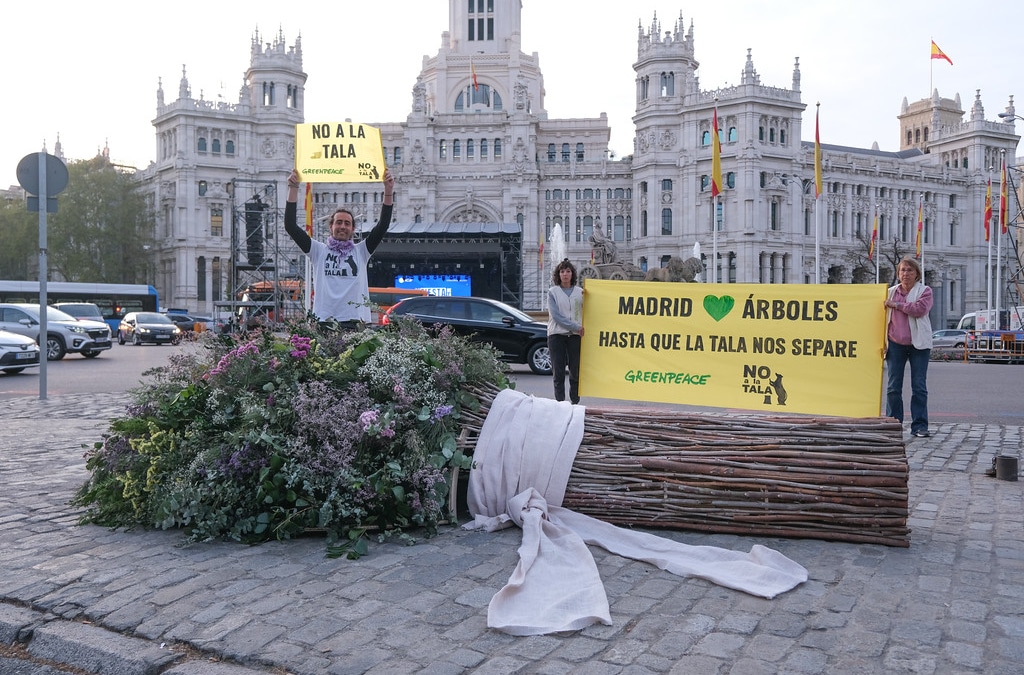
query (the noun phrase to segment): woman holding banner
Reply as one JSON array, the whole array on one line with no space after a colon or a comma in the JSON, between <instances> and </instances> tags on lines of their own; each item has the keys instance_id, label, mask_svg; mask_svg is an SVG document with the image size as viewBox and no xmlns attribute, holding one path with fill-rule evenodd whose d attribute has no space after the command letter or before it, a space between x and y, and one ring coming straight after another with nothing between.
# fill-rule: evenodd
<instances>
[{"instance_id":1,"label":"woman holding banner","mask_svg":"<svg viewBox=\"0 0 1024 675\"><path fill-rule=\"evenodd\" d=\"M933 303L932 289L923 283L921 266L913 257L907 256L900 261L897 270L898 283L888 289L886 302L887 346L885 358L888 374L886 414L902 423L904 418L903 387L905 366L909 360L911 374L911 435L918 437L928 437L927 385L926 381L932 343L932 329L929 316Z\"/></svg>"},{"instance_id":2,"label":"woman holding banner","mask_svg":"<svg viewBox=\"0 0 1024 675\"><path fill-rule=\"evenodd\" d=\"M345 328L355 328L371 321L367 272L367 263L387 232L392 218L394 179L389 170L385 170L383 180L384 185L383 204L378 222L365 239L357 243L352 242L355 230L353 213L345 209L336 210L330 221L330 236L326 244L313 240L297 223L297 210L299 173L294 169L288 178L288 192L285 211L285 230L312 262L314 295L312 312L321 322L335 321Z\"/></svg>"},{"instance_id":3,"label":"woman holding banner","mask_svg":"<svg viewBox=\"0 0 1024 675\"><path fill-rule=\"evenodd\" d=\"M566 369L568 366L569 390L569 397L572 404L579 404L579 379L581 343L584 332L582 324L583 298L583 289L577 285L578 275L575 267L566 257L553 269L552 280L553 284L548 293L548 303L549 319L547 332L553 377L555 400L565 401L565 389Z\"/></svg>"}]
</instances>

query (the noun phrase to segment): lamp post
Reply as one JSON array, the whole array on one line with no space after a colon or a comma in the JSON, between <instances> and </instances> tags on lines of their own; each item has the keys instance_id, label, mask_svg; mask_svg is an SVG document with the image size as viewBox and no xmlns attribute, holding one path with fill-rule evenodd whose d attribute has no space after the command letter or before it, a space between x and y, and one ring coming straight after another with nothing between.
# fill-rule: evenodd
<instances>
[{"instance_id":1,"label":"lamp post","mask_svg":"<svg viewBox=\"0 0 1024 675\"><path fill-rule=\"evenodd\" d=\"M998 117L1005 120L1015 120L1013 119L1024 121L1024 117L1012 113L1006 112L1002 112L997 114Z\"/></svg>"}]
</instances>

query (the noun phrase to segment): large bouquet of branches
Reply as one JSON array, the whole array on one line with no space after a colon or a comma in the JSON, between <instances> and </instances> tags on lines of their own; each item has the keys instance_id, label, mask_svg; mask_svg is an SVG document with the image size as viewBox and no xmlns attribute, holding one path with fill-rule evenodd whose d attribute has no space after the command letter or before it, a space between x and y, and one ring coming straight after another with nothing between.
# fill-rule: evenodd
<instances>
[{"instance_id":1,"label":"large bouquet of branches","mask_svg":"<svg viewBox=\"0 0 1024 675\"><path fill-rule=\"evenodd\" d=\"M382 537L417 526L432 534L439 523L452 518L448 499L454 467L468 468L471 462L457 442L463 411L480 407L473 389L509 386L506 367L492 348L458 337L448 328L426 329L407 319L385 328L346 333L322 329L313 320L289 325L287 333L260 331L242 336L209 336L170 358L167 366L148 372L149 383L133 392L134 402L87 454L88 481L78 491L74 504L86 508L81 521L114 527L184 529L190 542L226 538L250 543L314 530L326 532L329 555L357 555L366 548L362 535L370 529Z\"/></svg>"}]
</instances>

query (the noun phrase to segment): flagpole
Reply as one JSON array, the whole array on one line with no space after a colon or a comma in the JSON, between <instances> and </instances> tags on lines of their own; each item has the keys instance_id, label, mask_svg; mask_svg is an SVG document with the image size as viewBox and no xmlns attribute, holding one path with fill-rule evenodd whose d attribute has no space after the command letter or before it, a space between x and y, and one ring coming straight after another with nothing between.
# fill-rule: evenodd
<instances>
[{"instance_id":1,"label":"flagpole","mask_svg":"<svg viewBox=\"0 0 1024 675\"><path fill-rule=\"evenodd\" d=\"M821 196L823 192L822 161L822 156L820 142L820 128L819 124L820 110L820 101L816 105L815 140L814 149L815 193L815 284L820 284L820 270L821 218Z\"/></svg>"},{"instance_id":2,"label":"flagpole","mask_svg":"<svg viewBox=\"0 0 1024 675\"><path fill-rule=\"evenodd\" d=\"M993 321L995 330L999 330L1001 326L1000 318L1002 295L1002 256L1001 252L1003 224L1006 217L1005 211L1008 206L1006 196L1006 177L1007 171L1006 166L1005 149L1000 150L1001 158L1000 201L999 218L995 229L996 239L996 261L995 290L995 312Z\"/></svg>"},{"instance_id":3,"label":"flagpole","mask_svg":"<svg viewBox=\"0 0 1024 675\"><path fill-rule=\"evenodd\" d=\"M718 283L719 280L717 251L718 247L718 208L719 198L717 195L712 198L712 215L713 240L712 263L712 283Z\"/></svg>"},{"instance_id":4,"label":"flagpole","mask_svg":"<svg viewBox=\"0 0 1024 675\"><path fill-rule=\"evenodd\" d=\"M870 248L874 255L875 269L875 284L879 283L880 270L879 263L879 251L877 250L878 232L878 205L876 201L874 204L874 219L872 236Z\"/></svg>"}]
</instances>

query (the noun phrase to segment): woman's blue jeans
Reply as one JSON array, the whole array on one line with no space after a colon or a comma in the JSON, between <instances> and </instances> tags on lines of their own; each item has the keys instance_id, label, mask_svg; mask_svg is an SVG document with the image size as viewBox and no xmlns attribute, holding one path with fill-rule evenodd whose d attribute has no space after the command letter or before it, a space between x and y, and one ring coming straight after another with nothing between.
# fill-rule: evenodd
<instances>
[{"instance_id":1,"label":"woman's blue jeans","mask_svg":"<svg viewBox=\"0 0 1024 675\"><path fill-rule=\"evenodd\" d=\"M927 391L927 373L930 357L930 349L918 349L912 346L901 345L890 341L885 358L888 372L886 415L903 423L904 417L903 387L906 364L909 360L911 375L911 433L928 430Z\"/></svg>"}]
</instances>

